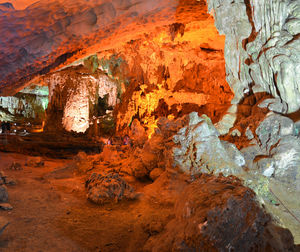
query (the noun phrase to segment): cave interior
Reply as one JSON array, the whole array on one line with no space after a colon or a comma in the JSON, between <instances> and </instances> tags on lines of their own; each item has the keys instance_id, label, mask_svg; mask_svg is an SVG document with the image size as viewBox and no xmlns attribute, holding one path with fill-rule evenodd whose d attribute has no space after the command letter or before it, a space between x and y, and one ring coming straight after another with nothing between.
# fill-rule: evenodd
<instances>
[{"instance_id":1,"label":"cave interior","mask_svg":"<svg viewBox=\"0 0 300 252\"><path fill-rule=\"evenodd\" d=\"M247 251L300 251L300 0L65 0L14 0L10 2L0 1L0 180L0 251Z\"/></svg>"}]
</instances>

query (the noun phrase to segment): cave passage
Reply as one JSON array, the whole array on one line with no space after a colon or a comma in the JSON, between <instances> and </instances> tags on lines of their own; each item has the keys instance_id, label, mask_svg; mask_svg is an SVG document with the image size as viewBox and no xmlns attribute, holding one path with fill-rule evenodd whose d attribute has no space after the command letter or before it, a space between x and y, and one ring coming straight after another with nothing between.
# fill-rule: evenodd
<instances>
[{"instance_id":1,"label":"cave passage","mask_svg":"<svg viewBox=\"0 0 300 252\"><path fill-rule=\"evenodd\" d=\"M0 61L0 251L129 251L300 251L300 202L298 197L300 188L300 124L298 120L299 108L299 24L299 1L271 1L163 0L121 0L69 0L16 1L0 4Z\"/></svg>"}]
</instances>

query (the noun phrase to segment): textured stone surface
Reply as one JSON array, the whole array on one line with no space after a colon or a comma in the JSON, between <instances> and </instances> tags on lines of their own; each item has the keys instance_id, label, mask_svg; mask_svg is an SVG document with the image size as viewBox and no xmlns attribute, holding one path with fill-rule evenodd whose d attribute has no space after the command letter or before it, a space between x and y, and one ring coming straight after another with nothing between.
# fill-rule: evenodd
<instances>
[{"instance_id":1,"label":"textured stone surface","mask_svg":"<svg viewBox=\"0 0 300 252\"><path fill-rule=\"evenodd\" d=\"M232 177L228 178L203 175L186 187L178 197L174 208L175 216L166 226L163 232L151 237L146 244L144 248L145 251L228 251L232 250L237 251L295 251L292 234L286 229L275 226L271 221L271 217L260 207L256 201L254 192L247 188L243 187L240 181Z\"/></svg>"},{"instance_id":2,"label":"textured stone surface","mask_svg":"<svg viewBox=\"0 0 300 252\"><path fill-rule=\"evenodd\" d=\"M73 131L79 133L84 133L89 128L90 118L91 115L96 115L99 98L105 99L105 95L107 95L107 107L116 105L117 101L117 87L116 83L100 71L93 73L88 69L81 66L67 69L46 76L45 79L49 86L49 106L47 110L47 117L45 129L50 130L57 130L62 127L68 131Z\"/></svg>"},{"instance_id":3,"label":"textured stone surface","mask_svg":"<svg viewBox=\"0 0 300 252\"><path fill-rule=\"evenodd\" d=\"M86 188L89 190L87 195L88 199L95 203L100 204L104 204L110 202L117 202L123 199L134 199L136 195L133 188L124 180L116 173L101 174L97 173L92 173L86 182Z\"/></svg>"},{"instance_id":4,"label":"textured stone surface","mask_svg":"<svg viewBox=\"0 0 300 252\"><path fill-rule=\"evenodd\" d=\"M48 105L48 98L49 92L47 86L39 86L33 85L25 88L13 96L6 96L0 97L0 120L5 121L15 121L21 117L22 118L34 120L39 123L41 123L45 116L45 111Z\"/></svg>"},{"instance_id":5,"label":"textured stone surface","mask_svg":"<svg viewBox=\"0 0 300 252\"><path fill-rule=\"evenodd\" d=\"M287 187L288 187L293 191L299 191L300 177L300 143L299 138L296 133L297 133L296 127L294 123L290 118L271 112L258 124L258 126L255 131L257 138L256 144L251 145L241 150L246 161L246 165L250 170L251 173L256 174L261 174L267 177L271 177L280 182Z\"/></svg>"},{"instance_id":6,"label":"textured stone surface","mask_svg":"<svg viewBox=\"0 0 300 252\"><path fill-rule=\"evenodd\" d=\"M243 157L233 144L222 142L218 139L219 134L207 116L203 115L199 117L197 113L194 112L189 114L189 119L188 126L181 128L173 138L173 141L180 147L173 147L174 165L179 167L183 171L189 174L210 173L217 174L221 172L228 175L241 173L241 167L246 163Z\"/></svg>"},{"instance_id":7,"label":"textured stone surface","mask_svg":"<svg viewBox=\"0 0 300 252\"><path fill-rule=\"evenodd\" d=\"M295 133L295 127L293 121L287 117L282 116L278 114L270 113L269 113L264 120L260 123L255 132L258 137L261 148L267 150L265 151L269 152L270 148L276 144L277 142L278 144L279 139L285 136L294 135Z\"/></svg>"},{"instance_id":8,"label":"textured stone surface","mask_svg":"<svg viewBox=\"0 0 300 252\"><path fill-rule=\"evenodd\" d=\"M279 112L287 113L294 112L300 108L299 90L300 84L300 74L299 76L300 60L299 53L300 49L299 28L300 19L299 10L299 1L283 0L285 1L269 0L241 1L240 0L230 1L226 1L208 0L209 11L214 10L214 14L216 21L216 26L221 34L225 34L226 38L225 49L225 53L227 80L230 85L233 89L235 94L235 98L233 102L239 102L245 93L249 92L251 83L253 92L267 92L275 97L274 101L269 100L267 105L269 109Z\"/></svg>"}]
</instances>

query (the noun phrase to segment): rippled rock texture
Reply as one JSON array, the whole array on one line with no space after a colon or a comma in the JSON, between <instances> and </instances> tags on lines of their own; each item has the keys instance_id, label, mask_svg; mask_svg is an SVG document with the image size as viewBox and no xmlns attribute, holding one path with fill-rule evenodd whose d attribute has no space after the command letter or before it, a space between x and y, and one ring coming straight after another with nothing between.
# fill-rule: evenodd
<instances>
[{"instance_id":1,"label":"rippled rock texture","mask_svg":"<svg viewBox=\"0 0 300 252\"><path fill-rule=\"evenodd\" d=\"M271 99L265 106L272 110L282 113L289 113L297 111L300 107L300 95L299 91L300 83L300 40L299 36L300 30L300 2L288 0L281 1L273 0L267 0L243 1L239 0L231 1L228 0L224 1L208 0L209 10L214 10L214 15L216 19L216 26L221 34L226 34L225 53L227 80L235 94L235 98L233 102L238 103L244 95L253 92L266 92L272 95L276 99Z\"/></svg>"}]
</instances>

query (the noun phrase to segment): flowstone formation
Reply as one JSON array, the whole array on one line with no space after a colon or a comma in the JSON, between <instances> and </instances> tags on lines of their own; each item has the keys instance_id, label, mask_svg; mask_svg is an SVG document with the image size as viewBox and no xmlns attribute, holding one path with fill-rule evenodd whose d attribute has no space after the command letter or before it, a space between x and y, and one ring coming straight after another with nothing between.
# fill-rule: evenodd
<instances>
[{"instance_id":1,"label":"flowstone formation","mask_svg":"<svg viewBox=\"0 0 300 252\"><path fill-rule=\"evenodd\" d=\"M299 54L300 48L300 40L299 36L300 32L300 2L297 0L292 1L290 0L279 1L275 0L236 1L224 1L208 0L208 7L209 11L213 11L216 22L216 26L220 33L226 35L225 50L226 70L227 80L234 92L235 96L233 103L239 103L241 99L250 92L265 92L272 95L274 98L267 100L264 105L271 110L283 113L291 113L297 111L300 107L300 70L300 58Z\"/></svg>"},{"instance_id":2,"label":"flowstone formation","mask_svg":"<svg viewBox=\"0 0 300 252\"><path fill-rule=\"evenodd\" d=\"M56 130L60 127L68 131L73 131L79 133L84 133L89 128L91 120L95 117L95 118L106 115L107 110L113 110L113 108L117 103L117 84L102 72L98 70L93 73L87 68L80 65L78 66L64 69L58 72L46 76L45 79L49 86L49 106L47 110L46 130Z\"/></svg>"}]
</instances>

